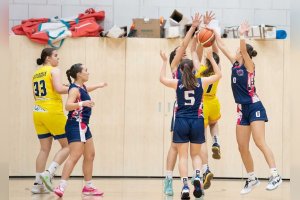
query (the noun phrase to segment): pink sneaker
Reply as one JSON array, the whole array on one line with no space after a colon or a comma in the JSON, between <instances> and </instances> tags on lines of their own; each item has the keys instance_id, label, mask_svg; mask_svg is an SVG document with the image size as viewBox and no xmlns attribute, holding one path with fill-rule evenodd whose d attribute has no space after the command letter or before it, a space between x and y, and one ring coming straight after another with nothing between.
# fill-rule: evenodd
<instances>
[{"instance_id":1,"label":"pink sneaker","mask_svg":"<svg viewBox=\"0 0 300 200\"><path fill-rule=\"evenodd\" d=\"M54 192L57 196L62 197L64 194L64 188L63 188L59 186L55 188L54 191Z\"/></svg>"},{"instance_id":2,"label":"pink sneaker","mask_svg":"<svg viewBox=\"0 0 300 200\"><path fill-rule=\"evenodd\" d=\"M102 196L104 193L96 188L92 187L90 187L84 186L82 190L82 194L84 195L93 196Z\"/></svg>"}]
</instances>

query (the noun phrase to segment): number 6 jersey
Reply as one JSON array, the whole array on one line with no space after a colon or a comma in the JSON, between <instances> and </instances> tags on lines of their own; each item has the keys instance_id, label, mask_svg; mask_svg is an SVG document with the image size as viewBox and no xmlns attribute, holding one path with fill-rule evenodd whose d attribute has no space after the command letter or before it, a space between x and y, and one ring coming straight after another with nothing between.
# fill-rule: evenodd
<instances>
[{"instance_id":1,"label":"number 6 jersey","mask_svg":"<svg viewBox=\"0 0 300 200\"><path fill-rule=\"evenodd\" d=\"M35 104L34 111L41 112L63 112L62 99L61 95L56 92L53 87L51 71L53 68L52 66L42 66L42 67L35 71L35 72L32 79L32 83L33 91L35 99Z\"/></svg>"}]
</instances>

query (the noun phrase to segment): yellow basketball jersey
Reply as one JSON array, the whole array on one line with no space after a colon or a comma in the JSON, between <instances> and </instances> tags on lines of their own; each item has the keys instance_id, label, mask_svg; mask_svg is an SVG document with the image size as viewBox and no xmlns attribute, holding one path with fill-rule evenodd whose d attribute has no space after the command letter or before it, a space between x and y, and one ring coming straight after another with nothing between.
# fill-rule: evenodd
<instances>
[{"instance_id":1,"label":"yellow basketball jersey","mask_svg":"<svg viewBox=\"0 0 300 200\"><path fill-rule=\"evenodd\" d=\"M61 95L56 92L53 87L52 82L52 78L51 71L53 67L51 66L42 66L42 67L35 71L35 72L32 79L32 83L33 91L35 98L35 111L42 112L46 111L51 112L63 112L62 99Z\"/></svg>"},{"instance_id":2,"label":"yellow basketball jersey","mask_svg":"<svg viewBox=\"0 0 300 200\"><path fill-rule=\"evenodd\" d=\"M217 89L219 81L214 82L216 83L211 84L208 86L204 88L203 89L203 94L204 98L207 97L215 97L217 92ZM195 78L201 78L204 77L200 74L203 72L207 69L207 66L201 65L195 76L197 77ZM213 74L212 72L211 76Z\"/></svg>"}]
</instances>

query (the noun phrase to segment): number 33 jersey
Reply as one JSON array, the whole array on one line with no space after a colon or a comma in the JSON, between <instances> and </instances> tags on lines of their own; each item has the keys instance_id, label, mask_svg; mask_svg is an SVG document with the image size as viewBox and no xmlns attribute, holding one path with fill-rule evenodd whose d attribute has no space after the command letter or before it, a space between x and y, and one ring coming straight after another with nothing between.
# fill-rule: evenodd
<instances>
[{"instance_id":1,"label":"number 33 jersey","mask_svg":"<svg viewBox=\"0 0 300 200\"><path fill-rule=\"evenodd\" d=\"M54 68L51 66L42 66L42 67L35 71L35 72L32 79L32 83L33 93L35 98L35 102L34 111L39 112L63 112L62 98L61 95L56 92L53 88L51 70Z\"/></svg>"}]
</instances>

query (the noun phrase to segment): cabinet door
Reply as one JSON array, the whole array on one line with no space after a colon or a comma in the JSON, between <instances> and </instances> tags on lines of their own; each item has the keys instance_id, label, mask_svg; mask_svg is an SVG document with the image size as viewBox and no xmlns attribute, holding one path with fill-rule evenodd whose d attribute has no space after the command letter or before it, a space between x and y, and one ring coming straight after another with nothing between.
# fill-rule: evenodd
<instances>
[{"instance_id":1,"label":"cabinet door","mask_svg":"<svg viewBox=\"0 0 300 200\"><path fill-rule=\"evenodd\" d=\"M29 176L35 174L35 161L39 151L40 145L34 127L32 114L33 110L34 101L32 89L32 77L34 72L37 68L36 59L40 57L41 52L44 46L31 42L26 36L10 36L9 39L10 63L8 76L10 77L9 81L7 84L8 90L10 94L8 97L12 106L3 106L3 112L8 114L8 124L4 127L3 134L8 134L11 142L9 153L9 176Z\"/></svg>"},{"instance_id":2,"label":"cabinet door","mask_svg":"<svg viewBox=\"0 0 300 200\"><path fill-rule=\"evenodd\" d=\"M283 145L283 120L284 78L284 40L275 40L271 41L256 41L250 42L259 54L253 59L256 67L256 82L257 92L267 112L269 122L265 123L265 136L267 145L271 148L276 162L276 166L280 174L282 174L283 168L282 169ZM257 176L264 178L270 176L270 170L261 151L257 147L251 139L250 150L252 154L254 162L254 166ZM284 135L288 132L284 131Z\"/></svg>"},{"instance_id":3,"label":"cabinet door","mask_svg":"<svg viewBox=\"0 0 300 200\"><path fill-rule=\"evenodd\" d=\"M90 127L93 135L96 152L94 163L94 175L99 176L123 176L123 165L124 123L124 103L125 81L125 53L126 43L125 39L90 38L86 38L86 65L90 74L89 80L87 84L91 85L101 82L107 82L108 86L90 93L92 100L95 101L90 122Z\"/></svg>"},{"instance_id":4,"label":"cabinet door","mask_svg":"<svg viewBox=\"0 0 300 200\"><path fill-rule=\"evenodd\" d=\"M125 118L124 153L124 176L162 176L163 156L163 126L164 120L163 116L164 110L164 87L159 81L160 68L162 64L159 53L161 46L160 39L154 39L128 38L126 46L126 69L125 102Z\"/></svg>"}]
</instances>

